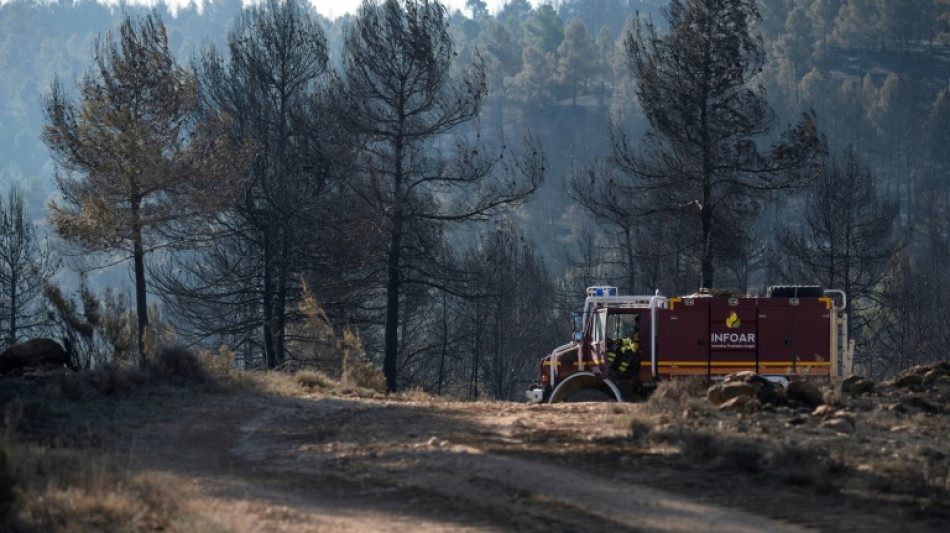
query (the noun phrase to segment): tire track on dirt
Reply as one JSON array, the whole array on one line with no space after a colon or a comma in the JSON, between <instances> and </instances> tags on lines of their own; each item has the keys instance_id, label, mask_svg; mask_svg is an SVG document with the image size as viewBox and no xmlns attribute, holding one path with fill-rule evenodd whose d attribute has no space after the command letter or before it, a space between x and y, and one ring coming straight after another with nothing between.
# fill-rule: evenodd
<instances>
[{"instance_id":1,"label":"tire track on dirt","mask_svg":"<svg viewBox=\"0 0 950 533\"><path fill-rule=\"evenodd\" d=\"M804 531L804 528L731 508L701 502L665 491L624 483L566 466L488 452L473 446L432 437L413 409L400 410L384 403L335 400L319 402L319 408L299 407L290 412L264 412L242 424L240 441L231 451L255 462L263 459L275 475L287 474L325 476L331 473L392 501L441 506L475 528L514 528L520 531L600 531L715 532ZM451 433L459 428L429 428L436 432ZM390 437L389 442L372 437Z\"/></svg>"}]
</instances>

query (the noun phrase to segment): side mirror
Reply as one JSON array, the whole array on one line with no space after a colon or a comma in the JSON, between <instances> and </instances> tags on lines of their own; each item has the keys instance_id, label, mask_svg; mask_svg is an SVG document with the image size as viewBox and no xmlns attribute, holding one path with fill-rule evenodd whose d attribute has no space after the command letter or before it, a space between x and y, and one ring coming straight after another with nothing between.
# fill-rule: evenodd
<instances>
[{"instance_id":1,"label":"side mirror","mask_svg":"<svg viewBox=\"0 0 950 533\"><path fill-rule=\"evenodd\" d=\"M582 314L578 312L572 312L573 329L574 333L578 333L582 332L583 327L582 318Z\"/></svg>"}]
</instances>

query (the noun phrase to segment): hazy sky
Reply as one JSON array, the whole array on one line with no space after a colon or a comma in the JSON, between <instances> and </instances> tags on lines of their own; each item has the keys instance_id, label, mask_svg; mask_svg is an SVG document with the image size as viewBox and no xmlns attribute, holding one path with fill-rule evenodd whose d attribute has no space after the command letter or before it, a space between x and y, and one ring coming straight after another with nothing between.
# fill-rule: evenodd
<instances>
[{"instance_id":1,"label":"hazy sky","mask_svg":"<svg viewBox=\"0 0 950 533\"><path fill-rule=\"evenodd\" d=\"M318 12L329 18L334 18L348 12L354 12L362 1L360 0L310 0L316 7ZM465 6L466 0L441 0L450 10L459 9L465 11ZM486 0L490 12L494 14L509 0ZM471 14L466 11L467 16ZM536 1L530 3L534 5Z\"/></svg>"},{"instance_id":2,"label":"hazy sky","mask_svg":"<svg viewBox=\"0 0 950 533\"><path fill-rule=\"evenodd\" d=\"M332 19L349 12L354 12L363 0L310 0L316 7L318 12L327 17ZM448 7L450 11L460 9L470 15L465 8L466 0L442 0L442 3ZM497 14L498 10L510 0L486 0L490 14ZM164 0L172 8L189 4L193 0ZM127 0L131 3L154 3L155 0ZM117 4L119 0L99 0L107 4ZM532 6L538 4L537 0L529 0ZM0 0L1 5L11 0ZM248 3L254 0L243 0ZM204 0L194 0L199 3Z\"/></svg>"}]
</instances>

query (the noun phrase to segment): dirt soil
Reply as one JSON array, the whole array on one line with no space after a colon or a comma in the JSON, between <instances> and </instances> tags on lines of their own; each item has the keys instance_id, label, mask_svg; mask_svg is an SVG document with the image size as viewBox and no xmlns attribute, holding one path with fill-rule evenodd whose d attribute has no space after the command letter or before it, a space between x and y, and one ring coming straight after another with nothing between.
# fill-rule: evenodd
<instances>
[{"instance_id":1,"label":"dirt soil","mask_svg":"<svg viewBox=\"0 0 950 533\"><path fill-rule=\"evenodd\" d=\"M450 531L854 531L944 531L950 517L948 493L948 415L946 407L909 390L895 397L886 391L839 398L821 413L806 408L761 406L723 412L699 398L659 398L640 404L591 403L539 405L487 402L462 403L428 398L310 394L283 396L222 390L176 395L173 387L124 400L93 403L64 415L57 427L31 422L29 408L19 431L28 439L63 442L116 456L132 470L168 477L190 509L228 532Z\"/></svg>"}]
</instances>

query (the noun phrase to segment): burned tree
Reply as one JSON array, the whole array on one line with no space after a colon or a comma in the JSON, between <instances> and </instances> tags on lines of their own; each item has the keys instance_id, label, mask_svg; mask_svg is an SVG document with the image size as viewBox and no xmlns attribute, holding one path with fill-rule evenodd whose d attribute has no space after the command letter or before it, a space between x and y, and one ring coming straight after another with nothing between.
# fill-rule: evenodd
<instances>
[{"instance_id":1,"label":"burned tree","mask_svg":"<svg viewBox=\"0 0 950 533\"><path fill-rule=\"evenodd\" d=\"M699 285L708 287L716 283L716 266L720 259L745 253L744 229L750 227L768 196L774 191L801 188L811 182L816 156L824 150L813 117L807 115L766 151L758 147L772 131L775 117L765 98L763 89L753 83L763 64L762 41L752 33L760 15L753 0L673 0L666 11L670 32L662 33L650 22L638 22L625 41L629 64L637 80L637 98L649 125L638 150L618 125L613 128L613 164L623 180L607 192L637 199L639 205L628 211L630 216L647 218L677 227L678 246L673 248L685 258L689 271L698 271Z\"/></svg>"},{"instance_id":2,"label":"burned tree","mask_svg":"<svg viewBox=\"0 0 950 533\"><path fill-rule=\"evenodd\" d=\"M167 231L195 217L203 216L228 199L241 157L223 156L214 149L218 141L218 117L207 117L212 123L198 123L195 76L175 63L169 50L164 24L154 11L144 18L126 17L118 30L96 45L94 64L79 83L79 102L74 102L62 85L55 81L45 104L46 125L42 135L57 165L56 179L62 201L51 201L49 219L54 230L65 239L79 244L86 251L125 255L133 264L138 331L137 342L140 364L145 364L145 335L148 324L145 254L158 248L184 245Z\"/></svg>"},{"instance_id":3,"label":"burned tree","mask_svg":"<svg viewBox=\"0 0 950 533\"><path fill-rule=\"evenodd\" d=\"M540 183L543 166L534 161L528 179L519 179L501 170L506 161L497 150L459 139L453 147L448 136L475 122L487 91L483 63L478 59L467 72L455 79L449 71L456 53L449 33L447 12L442 4L425 0L388 0L380 4L364 1L352 26L346 29L338 87L340 116L346 128L360 140L361 155L351 187L356 199L374 213L376 230L386 240L377 260L384 277L384 370L389 390L397 389L397 361L400 349L401 303L407 284L430 284L439 258L430 256L426 241L440 236L445 224L481 220L499 210L526 199Z\"/></svg>"}]
</instances>

